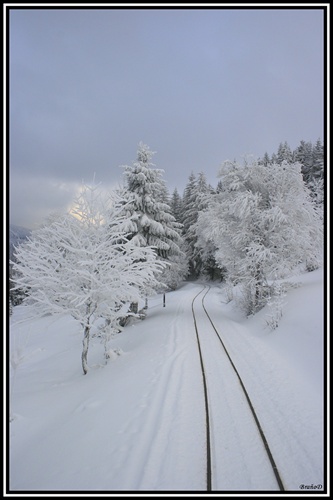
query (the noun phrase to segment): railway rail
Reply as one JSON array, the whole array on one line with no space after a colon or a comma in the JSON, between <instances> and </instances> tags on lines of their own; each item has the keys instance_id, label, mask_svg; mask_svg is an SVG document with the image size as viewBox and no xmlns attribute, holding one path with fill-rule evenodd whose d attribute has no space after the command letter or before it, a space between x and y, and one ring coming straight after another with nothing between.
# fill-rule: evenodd
<instances>
[{"instance_id":1,"label":"railway rail","mask_svg":"<svg viewBox=\"0 0 333 500\"><path fill-rule=\"evenodd\" d=\"M206 308L204 302L206 297L210 290L211 286L204 286L202 290L196 294L192 301L192 312L198 347L202 375L205 405L206 427L206 467L207 471L206 478L207 485L206 487L207 491L212 491L214 479L213 476L214 472L212 447L214 442L214 437L209 399L209 385L204 360L201 337L203 332L199 332L197 317L195 310L195 303L201 295L201 305L207 319L219 341L221 348L221 354L227 357L230 368L237 378L243 397L246 401L254 421L258 436L261 441L265 451L275 478L279 491L286 491L277 466L255 409L244 383L226 346L220 334Z\"/></svg>"}]
</instances>

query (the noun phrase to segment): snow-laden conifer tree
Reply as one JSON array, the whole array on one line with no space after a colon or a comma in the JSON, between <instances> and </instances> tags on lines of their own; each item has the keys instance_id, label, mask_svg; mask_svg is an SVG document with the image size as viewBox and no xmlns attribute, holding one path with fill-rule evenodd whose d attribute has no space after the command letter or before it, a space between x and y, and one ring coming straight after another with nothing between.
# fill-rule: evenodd
<instances>
[{"instance_id":1,"label":"snow-laden conifer tree","mask_svg":"<svg viewBox=\"0 0 333 500\"><path fill-rule=\"evenodd\" d=\"M185 276L187 271L186 257L180 248L182 244L181 231L181 226L172 215L170 206L167 202L165 182L162 177L163 169L156 169L151 160L154 154L146 144L140 142L137 153L137 159L132 166L123 166L126 180L126 186L123 192L127 203L126 210L130 221L127 229L133 242L140 247L151 246L155 248L157 259L168 263L168 265L159 277L160 283L174 289Z\"/></svg>"},{"instance_id":2,"label":"snow-laden conifer tree","mask_svg":"<svg viewBox=\"0 0 333 500\"><path fill-rule=\"evenodd\" d=\"M260 163L266 166L270 163L270 159L268 154L269 153L265 152L263 158L261 159L259 159L259 163Z\"/></svg>"},{"instance_id":3,"label":"snow-laden conifer tree","mask_svg":"<svg viewBox=\"0 0 333 500\"><path fill-rule=\"evenodd\" d=\"M313 148L311 142L306 142L303 140L301 140L299 145L294 152L295 161L299 162L302 166L302 172L304 181L308 184L312 177L313 154L312 152Z\"/></svg>"},{"instance_id":4,"label":"snow-laden conifer tree","mask_svg":"<svg viewBox=\"0 0 333 500\"><path fill-rule=\"evenodd\" d=\"M177 189L178 188L175 188L172 194L171 200L170 202L170 206L172 214L175 218L175 220L179 223L181 223L182 217L182 199Z\"/></svg>"},{"instance_id":5,"label":"snow-laden conifer tree","mask_svg":"<svg viewBox=\"0 0 333 500\"><path fill-rule=\"evenodd\" d=\"M286 140L283 144L282 141L279 145L278 150L276 157L277 163L281 164L283 161L287 161L288 163L292 163L294 155L287 141Z\"/></svg>"},{"instance_id":6,"label":"snow-laden conifer tree","mask_svg":"<svg viewBox=\"0 0 333 500\"><path fill-rule=\"evenodd\" d=\"M184 191L183 200L183 212L182 216L183 224L183 231L190 267L190 274L196 278L205 271L205 266L210 258L200 245L197 244L197 238L196 225L199 212L206 207L209 199L213 195L213 190L207 183L206 177L204 173L200 172L197 178L192 172ZM206 263L203 259L205 254Z\"/></svg>"},{"instance_id":7,"label":"snow-laden conifer tree","mask_svg":"<svg viewBox=\"0 0 333 500\"><path fill-rule=\"evenodd\" d=\"M308 185L311 191L314 201L319 205L323 206L324 198L324 148L319 138L315 144L312 150L312 167L310 173L308 177Z\"/></svg>"},{"instance_id":8,"label":"snow-laden conifer tree","mask_svg":"<svg viewBox=\"0 0 333 500\"><path fill-rule=\"evenodd\" d=\"M318 139L315 144L312 151L312 178L319 179L323 179L324 175L324 147L320 139Z\"/></svg>"},{"instance_id":9,"label":"snow-laden conifer tree","mask_svg":"<svg viewBox=\"0 0 333 500\"><path fill-rule=\"evenodd\" d=\"M195 267L197 276L207 276L212 280L220 276L220 270L218 270L215 260L215 250L214 245L208 244L203 247L201 247L197 240L196 223L190 228L190 233L192 232L194 235L193 261L195 262ZM208 184L204 173L200 171L195 188L196 197L197 219L200 212L204 210L208 205L211 198L214 194L214 189Z\"/></svg>"},{"instance_id":10,"label":"snow-laden conifer tree","mask_svg":"<svg viewBox=\"0 0 333 500\"><path fill-rule=\"evenodd\" d=\"M300 164L294 163L270 164L266 166L253 161L244 166L230 162L224 162L220 172L223 190L212 198L209 207L200 214L197 226L197 233L202 245L206 242L212 241L217 247L216 258L220 265L227 269L228 275L233 284L241 283L244 294L244 304L247 314L255 313L265 302L269 295L268 280L286 277L303 262L309 270L321 266L322 250L322 223L319 212L311 197L302 177Z\"/></svg>"},{"instance_id":11,"label":"snow-laden conifer tree","mask_svg":"<svg viewBox=\"0 0 333 500\"><path fill-rule=\"evenodd\" d=\"M64 214L53 217L40 228L32 232L27 242L16 249L16 260L12 265L17 272L16 286L28 293L27 302L33 305L35 314L45 314L68 313L81 324L83 332L82 367L85 375L88 369L87 357L92 325L102 318L105 322L104 334L105 352L107 356L107 342L111 333L119 328L118 322L123 314L121 308L124 303L140 299L142 290L157 286L156 276L164 266L157 262L155 252L149 244L144 247L137 246L134 241L128 239L126 229L128 220L123 201L114 194L106 199L97 186L84 186L71 211Z\"/></svg>"},{"instance_id":12,"label":"snow-laden conifer tree","mask_svg":"<svg viewBox=\"0 0 333 500\"><path fill-rule=\"evenodd\" d=\"M182 221L183 227L182 231L184 236L186 252L189 263L189 275L193 277L197 277L195 268L196 268L195 262L193 257L194 253L194 248L196 241L196 236L193 230L195 224L197 220L198 214L197 205L196 207L197 195L196 186L197 180L195 174L192 172L189 177L183 193L182 206Z\"/></svg>"}]
</instances>

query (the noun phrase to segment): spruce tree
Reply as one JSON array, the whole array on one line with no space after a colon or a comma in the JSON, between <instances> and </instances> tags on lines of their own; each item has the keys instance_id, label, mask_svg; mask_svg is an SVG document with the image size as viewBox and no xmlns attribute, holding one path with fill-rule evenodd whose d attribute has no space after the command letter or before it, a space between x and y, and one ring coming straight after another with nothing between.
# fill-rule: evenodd
<instances>
[{"instance_id":1,"label":"spruce tree","mask_svg":"<svg viewBox=\"0 0 333 500\"><path fill-rule=\"evenodd\" d=\"M322 143L320 139L318 139L315 145L312 150L312 173L311 177L317 179L317 180L322 179L323 179L324 175L324 148Z\"/></svg>"},{"instance_id":2,"label":"spruce tree","mask_svg":"<svg viewBox=\"0 0 333 500\"><path fill-rule=\"evenodd\" d=\"M184 260L184 256L180 248L181 244L181 226L172 214L170 206L167 202L167 191L165 183L162 177L163 169L156 169L151 160L154 154L146 144L140 142L137 153L137 159L132 166L124 166L124 172L126 179L126 185L124 194L127 201L127 211L132 220L129 229L129 237L139 246L154 246L158 259L168 262L169 268L177 267L179 279L183 279L184 273L179 267L179 262L175 263L176 259ZM168 272L166 269L161 278L161 282L169 287ZM174 278L172 282L174 288Z\"/></svg>"},{"instance_id":3,"label":"spruce tree","mask_svg":"<svg viewBox=\"0 0 333 500\"><path fill-rule=\"evenodd\" d=\"M205 264L204 260L212 262L206 251L207 249L203 249L198 242L198 237L196 227L199 213L206 208L209 199L213 194L214 191L212 187L208 185L205 174L200 172L197 179L192 172L185 188L183 198L183 232L186 243L187 254L189 259L190 271L191 278L196 278L205 272ZM208 274L212 274L210 270Z\"/></svg>"},{"instance_id":4,"label":"spruce tree","mask_svg":"<svg viewBox=\"0 0 333 500\"><path fill-rule=\"evenodd\" d=\"M299 162L302 166L301 170L305 183L309 183L311 179L311 174L313 158L312 150L312 146L311 142L306 142L302 140L299 145L296 149L294 153L295 161Z\"/></svg>"},{"instance_id":5,"label":"spruce tree","mask_svg":"<svg viewBox=\"0 0 333 500\"><path fill-rule=\"evenodd\" d=\"M173 215L178 223L181 223L182 217L182 209L183 211L182 203L182 199L177 189L178 188L175 188L172 195L170 203L170 207Z\"/></svg>"},{"instance_id":6,"label":"spruce tree","mask_svg":"<svg viewBox=\"0 0 333 500\"><path fill-rule=\"evenodd\" d=\"M277 154L277 163L281 164L283 161L292 162L293 160L293 154L289 145L286 140L284 143L280 143Z\"/></svg>"},{"instance_id":7,"label":"spruce tree","mask_svg":"<svg viewBox=\"0 0 333 500\"><path fill-rule=\"evenodd\" d=\"M189 177L183 195L183 211L182 216L183 230L183 234L185 241L187 255L189 263L189 274L192 278L197 277L196 272L196 266L194 258L194 252L196 240L196 236L194 228L198 215L198 210L196 205L197 201L197 195L196 184L197 182L195 174L192 172Z\"/></svg>"}]
</instances>

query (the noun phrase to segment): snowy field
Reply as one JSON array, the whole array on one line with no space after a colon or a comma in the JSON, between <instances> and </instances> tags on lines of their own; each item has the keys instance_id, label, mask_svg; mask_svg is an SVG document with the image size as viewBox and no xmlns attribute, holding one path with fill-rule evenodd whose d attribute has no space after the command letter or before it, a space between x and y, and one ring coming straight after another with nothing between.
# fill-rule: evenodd
<instances>
[{"instance_id":1,"label":"snowy field","mask_svg":"<svg viewBox=\"0 0 333 500\"><path fill-rule=\"evenodd\" d=\"M161 294L150 300L146 319L128 326L112 340L112 348L119 351L105 366L103 360L103 346L97 339L91 344L88 356L89 372L84 377L81 365L82 334L80 326L69 316L26 320L27 306L16 306L10 320L10 412L12 420L9 427L9 487L11 492L64 492L109 493L176 492L205 494L205 423L202 378L191 308L192 299L204 286L194 281L167 295L164 308ZM323 272L318 270L293 278L301 285L288 291L279 327L273 331L266 326L268 306L249 319L244 318L233 302L227 303L223 285L212 284L204 302L228 349L252 399L287 491L298 493L323 493L325 486L324 397L324 351ZM223 353L208 345L211 332L202 330L197 322L204 346L204 362L210 378L214 439L213 492L278 492L253 434L253 424L244 403L232 400L233 391Z\"/></svg>"}]
</instances>

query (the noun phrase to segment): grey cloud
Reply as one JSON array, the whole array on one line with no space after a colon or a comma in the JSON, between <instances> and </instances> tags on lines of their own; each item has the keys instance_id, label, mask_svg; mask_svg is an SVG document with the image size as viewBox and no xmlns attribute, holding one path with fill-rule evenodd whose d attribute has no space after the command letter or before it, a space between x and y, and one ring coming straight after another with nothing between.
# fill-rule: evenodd
<instances>
[{"instance_id":1,"label":"grey cloud","mask_svg":"<svg viewBox=\"0 0 333 500\"><path fill-rule=\"evenodd\" d=\"M12 182L12 215L31 212L31 219L51 205L60 205L67 199L61 191L50 191L49 178L71 185L92 177L94 171L104 184L122 182L122 172L118 165L128 164L135 160L137 145L141 139L157 152L154 160L157 167L165 169L165 179L172 190L176 185L182 190L191 171L205 171L210 182L214 184L220 163L227 158L233 159L250 152L257 155L275 152L280 142L287 140L293 149L302 140L314 141L319 137L323 138L323 12L319 9L96 9L13 9L10 13L10 171ZM50 196L16 196L24 191L23 178L33 193L33 182L29 182L30 177L41 183L40 191L45 190Z\"/></svg>"}]
</instances>

